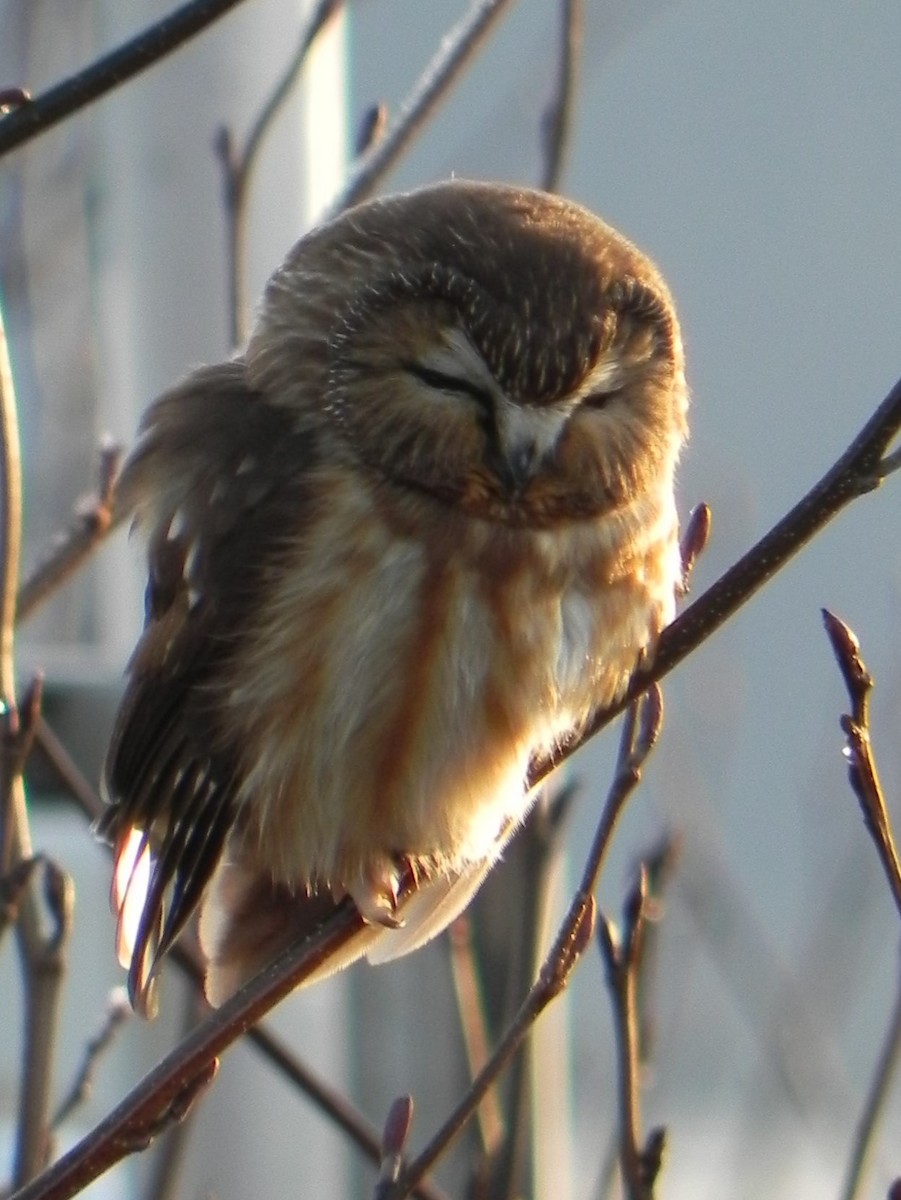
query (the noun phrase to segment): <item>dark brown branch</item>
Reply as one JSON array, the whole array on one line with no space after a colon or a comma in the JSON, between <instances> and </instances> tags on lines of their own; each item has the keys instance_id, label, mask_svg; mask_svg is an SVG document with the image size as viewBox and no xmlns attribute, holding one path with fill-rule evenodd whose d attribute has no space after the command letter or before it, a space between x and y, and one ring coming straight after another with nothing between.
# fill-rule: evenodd
<instances>
[{"instance_id":1,"label":"dark brown branch","mask_svg":"<svg viewBox=\"0 0 901 1200\"><path fill-rule=\"evenodd\" d=\"M352 172L349 181L334 202L326 216L333 216L370 196L422 128L428 118L481 47L493 25L509 5L512 0L473 0L471 8L457 26L444 37L438 50L400 109L398 116L381 141L362 158Z\"/></svg>"},{"instance_id":2,"label":"dark brown branch","mask_svg":"<svg viewBox=\"0 0 901 1200\"><path fill-rule=\"evenodd\" d=\"M571 132L573 102L576 90L582 38L583 14L583 0L560 0L560 44L554 94L543 116L542 123L543 158L541 185L546 191L555 191L559 186L565 155Z\"/></svg>"},{"instance_id":3,"label":"dark brown branch","mask_svg":"<svg viewBox=\"0 0 901 1200\"><path fill-rule=\"evenodd\" d=\"M239 4L243 0L191 0L89 66L26 103L21 103L0 119L0 157L42 133L162 59Z\"/></svg>"},{"instance_id":4,"label":"dark brown branch","mask_svg":"<svg viewBox=\"0 0 901 1200\"><path fill-rule=\"evenodd\" d=\"M248 1029L245 1036L269 1062L312 1101L321 1112L343 1130L369 1160L378 1166L381 1155L381 1144L378 1131L344 1096L302 1062L280 1037L262 1023ZM61 782L90 821L95 821L104 808L99 796L45 720L39 717L36 724L36 741L57 773ZM200 988L203 980L203 967L197 958L183 944L177 944L169 956ZM439 1188L428 1180L419 1184L414 1193L420 1200L447 1200Z\"/></svg>"},{"instance_id":5,"label":"dark brown branch","mask_svg":"<svg viewBox=\"0 0 901 1200\"><path fill-rule=\"evenodd\" d=\"M862 1193L864 1178L876 1131L883 1116L894 1076L901 1061L901 976L895 1000L894 1010L878 1057L874 1074L856 1130L846 1176L841 1193L842 1200L856 1200Z\"/></svg>"},{"instance_id":6,"label":"dark brown branch","mask_svg":"<svg viewBox=\"0 0 901 1200\"><path fill-rule=\"evenodd\" d=\"M841 717L840 724L846 736L845 754L848 761L849 781L861 807L866 827L874 842L900 917L901 913L901 865L870 739L869 722L869 697L874 682L861 656L859 641L851 629L842 621L824 608L823 615L824 624L851 701L852 712Z\"/></svg>"},{"instance_id":7,"label":"dark brown branch","mask_svg":"<svg viewBox=\"0 0 901 1200\"><path fill-rule=\"evenodd\" d=\"M651 682L660 680L731 617L743 605L850 502L880 486L895 455L885 455L901 428L901 380L898 381L856 438L821 480L751 549L663 631L654 660L647 669L635 675L622 699L616 705L596 713L583 732L551 757L533 762L529 775L530 787L537 784L622 711Z\"/></svg>"},{"instance_id":8,"label":"dark brown branch","mask_svg":"<svg viewBox=\"0 0 901 1200\"><path fill-rule=\"evenodd\" d=\"M658 685L652 685L630 708L625 721L615 773L595 834L581 880L550 951L541 967L536 980L493 1054L457 1106L415 1160L409 1163L385 1200L401 1200L437 1161L472 1116L487 1091L508 1064L542 1011L567 985L572 969L589 944L593 930L595 911L594 892L612 836L626 802L640 782L643 766L656 742L662 722L662 696Z\"/></svg>"},{"instance_id":9,"label":"dark brown branch","mask_svg":"<svg viewBox=\"0 0 901 1200\"><path fill-rule=\"evenodd\" d=\"M76 572L95 551L122 518L122 514L115 514L113 505L115 484L122 455L121 446L105 443L100 449L99 481L97 494L77 504L70 525L55 538L52 545L19 588L16 607L16 622L23 621Z\"/></svg>"}]
</instances>

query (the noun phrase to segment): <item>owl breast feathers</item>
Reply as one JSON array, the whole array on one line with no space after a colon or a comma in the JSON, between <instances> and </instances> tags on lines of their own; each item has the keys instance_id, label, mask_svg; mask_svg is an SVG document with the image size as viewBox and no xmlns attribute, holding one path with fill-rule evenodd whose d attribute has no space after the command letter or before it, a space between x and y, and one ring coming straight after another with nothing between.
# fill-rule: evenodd
<instances>
[{"instance_id":1,"label":"owl breast feathers","mask_svg":"<svg viewBox=\"0 0 901 1200\"><path fill-rule=\"evenodd\" d=\"M530 761L579 729L593 710L617 698L671 614L679 567L672 473L685 435L686 390L679 328L668 290L654 266L621 236L579 206L545 194L506 186L452 182L362 205L303 237L271 279L246 353L230 362L199 370L151 406L121 480L122 503L132 507L149 544L146 626L134 654L105 769L108 806L100 828L116 847L114 899L133 1001L147 1011L159 962L198 903L209 998L218 1004L290 941L311 930L348 894L367 921L357 938L321 974L365 953L375 961L403 955L437 933L465 906L530 805L524 785ZM404 870L418 881L412 895L397 899Z\"/></svg>"}]
</instances>

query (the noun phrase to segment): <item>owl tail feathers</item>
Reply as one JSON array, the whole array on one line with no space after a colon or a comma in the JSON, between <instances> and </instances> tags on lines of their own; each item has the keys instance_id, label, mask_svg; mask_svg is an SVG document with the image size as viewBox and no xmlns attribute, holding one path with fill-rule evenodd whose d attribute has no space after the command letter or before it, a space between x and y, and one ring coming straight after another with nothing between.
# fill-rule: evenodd
<instances>
[{"instance_id":1,"label":"owl tail feathers","mask_svg":"<svg viewBox=\"0 0 901 1200\"><path fill-rule=\"evenodd\" d=\"M310 893L274 882L269 874L238 862L224 862L218 867L201 910L199 928L201 948L207 960L206 995L211 1006L219 1006L290 946L316 933L337 910L338 903L329 892ZM360 958L379 931L367 924L320 964L314 967L298 987L325 978Z\"/></svg>"},{"instance_id":2,"label":"owl tail feathers","mask_svg":"<svg viewBox=\"0 0 901 1200\"><path fill-rule=\"evenodd\" d=\"M239 862L220 863L202 908L199 927L201 947L207 960L206 996L212 1006L219 1006L289 946L317 932L341 903L328 892L310 893L273 882L269 875ZM367 923L305 977L299 987L323 979L366 955L371 963L388 962L411 952L441 933L469 903L494 861L494 856L473 864L457 876L436 875L420 881L412 892L399 901L395 919ZM357 903L365 915L370 906Z\"/></svg>"}]
</instances>

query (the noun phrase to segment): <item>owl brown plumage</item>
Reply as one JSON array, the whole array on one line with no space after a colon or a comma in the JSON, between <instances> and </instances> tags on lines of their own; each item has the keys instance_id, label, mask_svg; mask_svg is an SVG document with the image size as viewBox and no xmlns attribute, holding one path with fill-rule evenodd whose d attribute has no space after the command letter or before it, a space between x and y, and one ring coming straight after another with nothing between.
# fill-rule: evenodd
<instances>
[{"instance_id":1,"label":"owl brown plumage","mask_svg":"<svg viewBox=\"0 0 901 1200\"><path fill-rule=\"evenodd\" d=\"M404 954L438 932L464 907L525 812L527 767L619 694L671 614L679 568L672 474L685 433L686 392L679 328L667 289L651 262L583 208L543 193L498 185L452 182L362 205L302 238L269 283L247 352L232 362L200 370L150 408L121 480L122 503L133 507L149 544L146 627L134 655L105 770L109 806L101 825L118 850L114 896L132 997L146 1008L158 963L202 897L201 940L209 961L208 994L216 1004L349 893L368 923L334 968L365 952L374 960ZM405 866L419 879L415 893L398 905L396 888Z\"/></svg>"}]
</instances>

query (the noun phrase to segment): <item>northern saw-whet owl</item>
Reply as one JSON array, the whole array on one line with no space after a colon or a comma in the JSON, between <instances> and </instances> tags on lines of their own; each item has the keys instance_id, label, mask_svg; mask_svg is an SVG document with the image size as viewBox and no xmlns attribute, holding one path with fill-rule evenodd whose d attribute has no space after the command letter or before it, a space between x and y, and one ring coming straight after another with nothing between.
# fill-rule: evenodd
<instances>
[{"instance_id":1,"label":"northern saw-whet owl","mask_svg":"<svg viewBox=\"0 0 901 1200\"><path fill-rule=\"evenodd\" d=\"M199 370L151 405L121 479L120 496L148 537L146 627L134 653L105 768L106 812L99 827L117 849L113 896L132 999L146 1011L159 962L198 903L209 999L219 1004L291 941L314 929L349 893L367 924L322 974L364 954L375 962L403 955L437 934L465 907L528 808L527 769L619 696L671 616L680 567L672 476L686 431L687 392L679 327L668 289L654 265L624 238L584 209L555 196L515 187L454 181L358 206L303 237L271 278L246 352L231 361ZM403 870L417 881L412 894L397 900Z\"/></svg>"}]
</instances>

